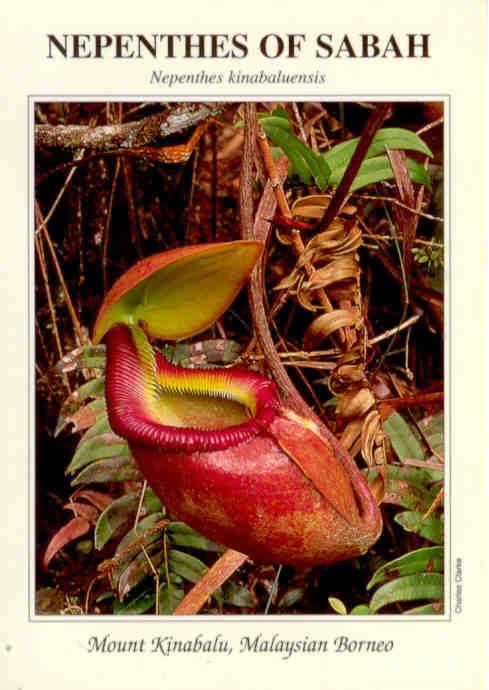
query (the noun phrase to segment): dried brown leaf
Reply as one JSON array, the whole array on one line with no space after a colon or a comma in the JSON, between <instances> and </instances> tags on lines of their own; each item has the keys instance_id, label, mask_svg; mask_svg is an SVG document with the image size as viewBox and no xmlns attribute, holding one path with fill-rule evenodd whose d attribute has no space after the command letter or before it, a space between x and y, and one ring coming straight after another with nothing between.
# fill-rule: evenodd
<instances>
[{"instance_id":1,"label":"dried brown leaf","mask_svg":"<svg viewBox=\"0 0 489 690\"><path fill-rule=\"evenodd\" d=\"M382 432L382 425L380 416L377 410L374 409L369 412L365 418L363 423L361 435L361 450L362 456L369 467L375 466L376 463L375 452L379 439L379 431Z\"/></svg>"},{"instance_id":2,"label":"dried brown leaf","mask_svg":"<svg viewBox=\"0 0 489 690\"><path fill-rule=\"evenodd\" d=\"M306 245L305 252L311 252L312 250L315 261L329 259L356 251L362 245L362 234L360 229L355 225L346 234L343 225L340 231L336 231L329 230L323 233L317 235Z\"/></svg>"},{"instance_id":3,"label":"dried brown leaf","mask_svg":"<svg viewBox=\"0 0 489 690\"><path fill-rule=\"evenodd\" d=\"M295 201L291 208L292 216L300 216L306 218L313 218L317 219L322 218L325 210L329 204L330 200L330 197L323 195L310 195L300 198Z\"/></svg>"},{"instance_id":4,"label":"dried brown leaf","mask_svg":"<svg viewBox=\"0 0 489 690\"><path fill-rule=\"evenodd\" d=\"M304 338L304 349L309 350L319 345L330 335L340 328L349 327L357 327L360 322L360 316L352 310L346 310L338 309L331 312L320 315L310 324L305 333Z\"/></svg>"},{"instance_id":5,"label":"dried brown leaf","mask_svg":"<svg viewBox=\"0 0 489 690\"><path fill-rule=\"evenodd\" d=\"M85 430L94 425L101 415L105 413L106 409L104 400L96 400L81 408L67 419L67 422L73 424L73 433Z\"/></svg>"},{"instance_id":6,"label":"dried brown leaf","mask_svg":"<svg viewBox=\"0 0 489 690\"><path fill-rule=\"evenodd\" d=\"M374 397L368 388L362 388L362 389L345 393L341 398L336 408L336 414L342 417L350 418L353 417L361 417L366 414L375 403Z\"/></svg>"},{"instance_id":7,"label":"dried brown leaf","mask_svg":"<svg viewBox=\"0 0 489 690\"><path fill-rule=\"evenodd\" d=\"M333 283L345 280L352 279L356 280L360 273L358 259L354 256L349 256L339 258L325 266L314 271L307 282L304 283L304 288L309 289L316 289L325 287Z\"/></svg>"},{"instance_id":8,"label":"dried brown leaf","mask_svg":"<svg viewBox=\"0 0 489 690\"><path fill-rule=\"evenodd\" d=\"M346 426L342 434L340 439L341 445L351 452L351 450L354 446L356 442L360 439L362 430L363 420L361 419L352 419Z\"/></svg>"},{"instance_id":9,"label":"dried brown leaf","mask_svg":"<svg viewBox=\"0 0 489 690\"><path fill-rule=\"evenodd\" d=\"M357 383L365 379L365 371L364 371L363 362L358 364L342 364L337 367L334 373L335 379L339 384Z\"/></svg>"},{"instance_id":10,"label":"dried brown leaf","mask_svg":"<svg viewBox=\"0 0 489 690\"><path fill-rule=\"evenodd\" d=\"M385 481L384 477L380 471L371 482L369 480L369 486L370 490L373 495L375 500L378 505L384 501L385 493Z\"/></svg>"},{"instance_id":11,"label":"dried brown leaf","mask_svg":"<svg viewBox=\"0 0 489 690\"><path fill-rule=\"evenodd\" d=\"M298 268L294 268L291 273L290 273L277 284L272 288L275 290L280 290L291 289L296 285L299 280L301 276L301 272Z\"/></svg>"}]
</instances>

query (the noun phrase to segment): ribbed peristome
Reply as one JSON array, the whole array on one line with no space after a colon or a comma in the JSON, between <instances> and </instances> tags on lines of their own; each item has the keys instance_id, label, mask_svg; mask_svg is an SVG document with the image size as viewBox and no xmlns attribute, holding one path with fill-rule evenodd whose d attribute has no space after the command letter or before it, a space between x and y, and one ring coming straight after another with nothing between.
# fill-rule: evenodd
<instances>
[{"instance_id":1,"label":"ribbed peristome","mask_svg":"<svg viewBox=\"0 0 489 690\"><path fill-rule=\"evenodd\" d=\"M107 351L106 391L110 421L113 430L133 443L189 452L220 450L250 440L271 423L280 406L274 383L241 367L222 369L192 369L175 366L153 350L140 329L119 325L111 328L105 339Z\"/></svg>"}]
</instances>

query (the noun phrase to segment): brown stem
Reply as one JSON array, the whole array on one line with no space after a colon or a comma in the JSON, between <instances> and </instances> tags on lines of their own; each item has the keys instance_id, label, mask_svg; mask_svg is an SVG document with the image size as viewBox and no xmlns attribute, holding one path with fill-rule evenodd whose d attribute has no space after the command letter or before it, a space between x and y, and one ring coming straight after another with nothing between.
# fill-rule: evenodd
<instances>
[{"instance_id":1,"label":"brown stem","mask_svg":"<svg viewBox=\"0 0 489 690\"><path fill-rule=\"evenodd\" d=\"M434 392L432 393L421 393L416 395L396 398L387 398L382 400L379 404L379 409L383 418L387 418L394 410L399 410L408 408L429 406L442 404L444 396L443 392Z\"/></svg>"},{"instance_id":2,"label":"brown stem","mask_svg":"<svg viewBox=\"0 0 489 690\"><path fill-rule=\"evenodd\" d=\"M322 232L326 230L340 211L348 196L350 188L367 153L373 139L376 133L380 128L390 112L390 103L382 103L377 106L370 116L367 122L354 153L348 165L341 181L331 201L318 225L317 232Z\"/></svg>"},{"instance_id":3,"label":"brown stem","mask_svg":"<svg viewBox=\"0 0 489 690\"><path fill-rule=\"evenodd\" d=\"M253 225L253 164L255 156L256 147L257 125L255 113L256 109L255 103L246 103L244 107L245 109L245 120L246 124L244 137L243 156L241 164L239 193L240 213L241 228L242 236L251 239L251 229Z\"/></svg>"},{"instance_id":4,"label":"brown stem","mask_svg":"<svg viewBox=\"0 0 489 690\"><path fill-rule=\"evenodd\" d=\"M212 115L216 115L224 109L225 105L221 103L184 103L174 108L149 116L137 121L126 123L119 123L95 127L79 125L35 125L35 145L66 150L85 148L105 150L146 146L159 138L179 132L198 123Z\"/></svg>"}]
</instances>

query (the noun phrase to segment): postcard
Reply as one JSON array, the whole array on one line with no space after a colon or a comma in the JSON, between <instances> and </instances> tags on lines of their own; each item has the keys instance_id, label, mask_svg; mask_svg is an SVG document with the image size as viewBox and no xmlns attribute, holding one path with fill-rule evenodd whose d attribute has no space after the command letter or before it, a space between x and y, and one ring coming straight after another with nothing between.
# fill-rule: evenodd
<instances>
[{"instance_id":1,"label":"postcard","mask_svg":"<svg viewBox=\"0 0 489 690\"><path fill-rule=\"evenodd\" d=\"M485 6L473 0L460 10L454 2L364 5L353 0L334 9L315 2L235 7L189 1L183 6L118 7L114 2L81 8L17 5L4 20L3 182L5 231L2 301L5 318L3 428L5 472L3 510L5 619L0 666L5 688L172 689L308 687L322 689L442 687L472 690L487 684L487 307Z\"/></svg>"}]
</instances>

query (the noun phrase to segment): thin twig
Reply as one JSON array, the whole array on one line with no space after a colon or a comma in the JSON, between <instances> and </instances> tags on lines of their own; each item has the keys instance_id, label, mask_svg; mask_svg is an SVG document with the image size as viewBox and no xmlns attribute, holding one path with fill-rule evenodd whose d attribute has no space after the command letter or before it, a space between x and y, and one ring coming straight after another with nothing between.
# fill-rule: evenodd
<instances>
[{"instance_id":1,"label":"thin twig","mask_svg":"<svg viewBox=\"0 0 489 690\"><path fill-rule=\"evenodd\" d=\"M403 465L407 465L416 467L421 468L429 469L444 472L444 464L439 462L435 462L419 460L412 458L405 458L402 462Z\"/></svg>"},{"instance_id":2,"label":"thin twig","mask_svg":"<svg viewBox=\"0 0 489 690\"><path fill-rule=\"evenodd\" d=\"M427 519L436 508L441 502L443 498L444 494L444 487L442 487L438 493L430 506L423 516L422 519L423 520Z\"/></svg>"},{"instance_id":3,"label":"thin twig","mask_svg":"<svg viewBox=\"0 0 489 690\"><path fill-rule=\"evenodd\" d=\"M110 228L112 219L113 206L118 179L120 172L120 160L119 157L116 161L108 205L106 222L105 226L102 250L102 267L103 285L104 293L106 293L108 288L107 275L107 264Z\"/></svg>"},{"instance_id":4,"label":"thin twig","mask_svg":"<svg viewBox=\"0 0 489 690\"><path fill-rule=\"evenodd\" d=\"M136 513L134 523L133 529L136 530L138 525L143 505L143 503L147 486L147 480L144 480L142 486L140 496Z\"/></svg>"},{"instance_id":5,"label":"thin twig","mask_svg":"<svg viewBox=\"0 0 489 690\"><path fill-rule=\"evenodd\" d=\"M358 199L379 201L388 202L406 210L413 214L424 218L430 220L443 223L444 219L441 217L433 215L412 207L395 198L386 196L379 195L359 194L355 193L351 195L351 199Z\"/></svg>"},{"instance_id":6,"label":"thin twig","mask_svg":"<svg viewBox=\"0 0 489 690\"><path fill-rule=\"evenodd\" d=\"M430 130L439 125L443 124L444 120L444 119L443 115L435 120L429 123L418 130L417 129L416 135L420 135Z\"/></svg>"},{"instance_id":7,"label":"thin twig","mask_svg":"<svg viewBox=\"0 0 489 690\"><path fill-rule=\"evenodd\" d=\"M41 242L41 238L35 235L35 246L43 279L51 320L52 327L58 352L58 359L62 359L63 353L57 322L54 304L52 297L47 270L44 252ZM63 381L69 393L71 394L71 387L66 374L63 374Z\"/></svg>"},{"instance_id":8,"label":"thin twig","mask_svg":"<svg viewBox=\"0 0 489 690\"><path fill-rule=\"evenodd\" d=\"M281 563L278 567L269 595L264 611L264 615L267 615L269 611L271 605L278 589L278 584L283 565L282 567Z\"/></svg>"},{"instance_id":9,"label":"thin twig","mask_svg":"<svg viewBox=\"0 0 489 690\"><path fill-rule=\"evenodd\" d=\"M88 616L89 608L89 602L92 590L95 583L99 580L104 578L106 574L98 574L90 580L85 596L84 609L84 614Z\"/></svg>"},{"instance_id":10,"label":"thin twig","mask_svg":"<svg viewBox=\"0 0 489 690\"><path fill-rule=\"evenodd\" d=\"M49 222L63 196L73 177L77 169L75 166L69 172L59 192L51 206L47 214L42 221L35 230L36 234L40 233L46 226ZM83 158L84 150L82 150L76 154L74 158L75 161L79 161Z\"/></svg>"},{"instance_id":11,"label":"thin twig","mask_svg":"<svg viewBox=\"0 0 489 690\"><path fill-rule=\"evenodd\" d=\"M415 323L421 318L421 314L416 314L411 317L393 328L375 337L368 340L368 345L370 346L380 342L394 335L396 335L401 331L411 326Z\"/></svg>"},{"instance_id":12,"label":"thin twig","mask_svg":"<svg viewBox=\"0 0 489 690\"><path fill-rule=\"evenodd\" d=\"M36 221L42 229L44 238L49 249L54 266L60 282L68 311L70 315L74 331L76 341L78 346L82 343L83 337L80 323L75 311L56 253L53 245L50 236L46 223L43 219L41 210L39 204L36 199L35 206L35 213Z\"/></svg>"},{"instance_id":13,"label":"thin twig","mask_svg":"<svg viewBox=\"0 0 489 690\"><path fill-rule=\"evenodd\" d=\"M132 179L132 169L126 159L122 159L122 170L125 190L127 201L127 206L129 221L130 234L132 243L135 245L137 253L140 259L142 256L142 251L140 238L138 218L134 199Z\"/></svg>"},{"instance_id":14,"label":"thin twig","mask_svg":"<svg viewBox=\"0 0 489 690\"><path fill-rule=\"evenodd\" d=\"M151 570L155 580L155 592L156 590L155 599L155 615L159 615L159 588L160 578L158 570L155 567L144 545L145 544L141 544L141 549ZM165 543L165 533L164 535L164 545Z\"/></svg>"}]
</instances>

